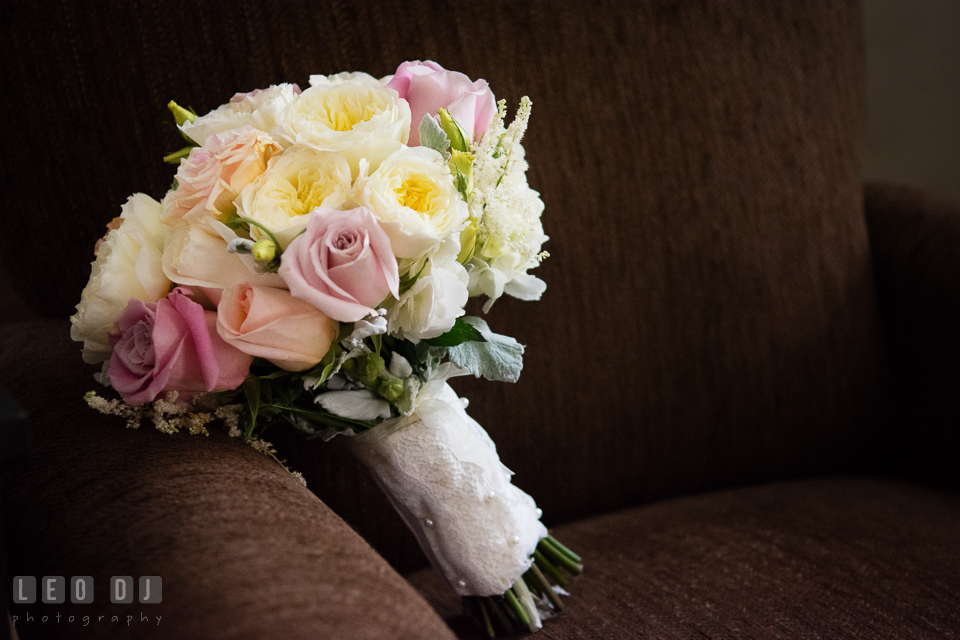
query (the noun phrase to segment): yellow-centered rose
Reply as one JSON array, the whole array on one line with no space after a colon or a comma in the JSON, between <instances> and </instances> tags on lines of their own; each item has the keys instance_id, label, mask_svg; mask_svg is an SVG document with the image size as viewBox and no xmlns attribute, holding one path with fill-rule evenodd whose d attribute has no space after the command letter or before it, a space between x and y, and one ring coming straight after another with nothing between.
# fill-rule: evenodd
<instances>
[{"instance_id":1,"label":"yellow-centered rose","mask_svg":"<svg viewBox=\"0 0 960 640\"><path fill-rule=\"evenodd\" d=\"M249 218L265 226L275 235L283 249L306 227L309 213L321 206L332 209L343 209L352 204L351 189L351 172L346 160L342 155L302 145L295 145L285 150L282 154L271 159L266 171L253 182L243 189L237 201L238 215ZM267 236L257 227L251 224L251 236L257 240Z\"/></svg>"},{"instance_id":2,"label":"yellow-centered rose","mask_svg":"<svg viewBox=\"0 0 960 640\"><path fill-rule=\"evenodd\" d=\"M356 177L360 159L365 157L370 163L376 164L408 140L411 122L409 105L398 94L367 74L342 74L330 77L311 76L311 87L303 92L286 110L282 127L282 136L287 142L308 145L319 149L339 152L345 155Z\"/></svg>"},{"instance_id":3,"label":"yellow-centered rose","mask_svg":"<svg viewBox=\"0 0 960 640\"><path fill-rule=\"evenodd\" d=\"M449 168L439 153L432 149L421 147L403 147L383 161L371 175L358 179L355 189L356 198L360 204L369 208L379 217L382 227L390 238L395 255L400 258L418 258L434 247L446 237L453 233L459 234L468 218L468 208L455 187Z\"/></svg>"}]
</instances>

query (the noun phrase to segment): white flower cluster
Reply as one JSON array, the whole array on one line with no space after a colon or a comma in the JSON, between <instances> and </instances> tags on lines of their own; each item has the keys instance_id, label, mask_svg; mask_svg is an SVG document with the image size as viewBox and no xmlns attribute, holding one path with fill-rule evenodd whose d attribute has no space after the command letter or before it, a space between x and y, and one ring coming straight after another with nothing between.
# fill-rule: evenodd
<instances>
[{"instance_id":1,"label":"white flower cluster","mask_svg":"<svg viewBox=\"0 0 960 640\"><path fill-rule=\"evenodd\" d=\"M540 220L544 207L538 193L529 187L525 174L528 167L521 141L529 120L532 103L524 96L514 121L505 129L506 106L504 101L500 101L497 114L490 128L476 147L473 172L474 186L469 202L470 216L478 225L475 253L470 263L470 295L488 295L485 312L503 292L524 300L538 300L547 286L541 280L527 273L528 269L535 267L546 254L540 251L546 239Z\"/></svg>"}]
</instances>

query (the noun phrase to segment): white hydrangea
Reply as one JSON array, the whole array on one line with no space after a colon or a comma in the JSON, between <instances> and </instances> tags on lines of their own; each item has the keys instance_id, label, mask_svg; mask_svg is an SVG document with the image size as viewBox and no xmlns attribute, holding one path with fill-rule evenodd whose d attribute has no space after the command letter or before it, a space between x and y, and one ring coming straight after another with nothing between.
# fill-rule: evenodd
<instances>
[{"instance_id":1,"label":"white hydrangea","mask_svg":"<svg viewBox=\"0 0 960 640\"><path fill-rule=\"evenodd\" d=\"M469 276L466 269L456 260L460 249L459 239L455 235L442 242L438 249L425 263L416 281L408 290L401 294L399 300L387 313L389 334L415 342L437 337L451 330L457 318L462 316L469 296L468 292Z\"/></svg>"}]
</instances>

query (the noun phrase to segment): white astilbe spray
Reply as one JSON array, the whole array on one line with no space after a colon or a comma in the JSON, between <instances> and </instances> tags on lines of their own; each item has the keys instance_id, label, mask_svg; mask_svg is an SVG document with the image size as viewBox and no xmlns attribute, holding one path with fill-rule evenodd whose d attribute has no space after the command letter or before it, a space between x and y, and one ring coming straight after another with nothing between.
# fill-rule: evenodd
<instances>
[{"instance_id":1,"label":"white astilbe spray","mask_svg":"<svg viewBox=\"0 0 960 640\"><path fill-rule=\"evenodd\" d=\"M483 309L488 310L490 306L504 292L526 300L538 300L545 287L540 280L526 274L527 269L537 266L547 254L540 249L547 239L540 220L544 207L538 193L529 187L526 177L527 164L521 141L527 126L532 106L529 98L524 97L513 121L505 128L506 104L502 99L498 105L498 112L489 129L474 149L473 188L468 201L470 216L478 227L475 254L471 264L470 295L486 294L490 299Z\"/></svg>"},{"instance_id":2,"label":"white astilbe spray","mask_svg":"<svg viewBox=\"0 0 960 640\"><path fill-rule=\"evenodd\" d=\"M119 416L127 420L126 428L139 428L144 420L151 422L157 430L167 434L174 434L184 430L193 435L209 435L206 425L216 420L220 420L226 429L229 436L242 438L244 442L256 450L274 459L302 485L306 487L306 481L300 473L290 470L277 456L277 452L271 443L261 439L246 437L239 426L241 405L221 405L211 412L198 412L189 404L178 402L178 392L170 391L149 405L133 406L116 399L108 400L91 391L84 396L89 407L103 414ZM202 398L195 398L194 403L202 404Z\"/></svg>"},{"instance_id":3,"label":"white astilbe spray","mask_svg":"<svg viewBox=\"0 0 960 640\"><path fill-rule=\"evenodd\" d=\"M216 418L213 414L206 412L193 412L189 405L177 402L178 396L177 391L169 391L162 397L157 398L152 404L140 406L131 406L119 400L108 400L91 391L84 396L88 406L106 415L116 415L127 419L127 428L138 428L145 419L151 421L155 428L163 433L172 434L185 430L194 435L200 434L209 435L205 426Z\"/></svg>"}]
</instances>

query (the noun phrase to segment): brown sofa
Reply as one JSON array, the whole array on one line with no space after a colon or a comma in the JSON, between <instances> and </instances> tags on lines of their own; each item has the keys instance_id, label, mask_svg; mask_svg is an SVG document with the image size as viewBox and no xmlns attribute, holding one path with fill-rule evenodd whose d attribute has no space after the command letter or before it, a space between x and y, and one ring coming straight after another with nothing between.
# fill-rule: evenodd
<instances>
[{"instance_id":1,"label":"brown sofa","mask_svg":"<svg viewBox=\"0 0 960 640\"><path fill-rule=\"evenodd\" d=\"M81 395L96 386L66 323L89 274L92 244L131 192L161 196L174 174L159 158L180 145L164 104L173 98L204 113L237 92L349 69L385 76L407 59L428 59L487 81L512 108L527 94L535 105L526 143L532 186L542 193L551 256L537 272L549 288L539 304L501 299L486 318L494 329L528 345L524 374L517 385L467 380L456 386L495 441L517 484L535 497L554 533L582 553L586 566L562 615L546 622L541 638L960 638L960 204L906 188L862 182L863 50L860 9L854 2L619 2L284 2L279 0L91 2L10 0L0 10L0 55L9 122L3 128L3 257L10 287L0 350L2 382L29 412L30 456L4 462L0 487L9 576L93 576L98 589L113 576L161 576L162 604L112 605L101 591L93 604L9 606L20 638L446 638L475 636L372 480L343 449L279 430L269 436L309 483L305 490L269 459L218 433L201 438L133 429L85 409Z\"/></svg>"}]
</instances>

